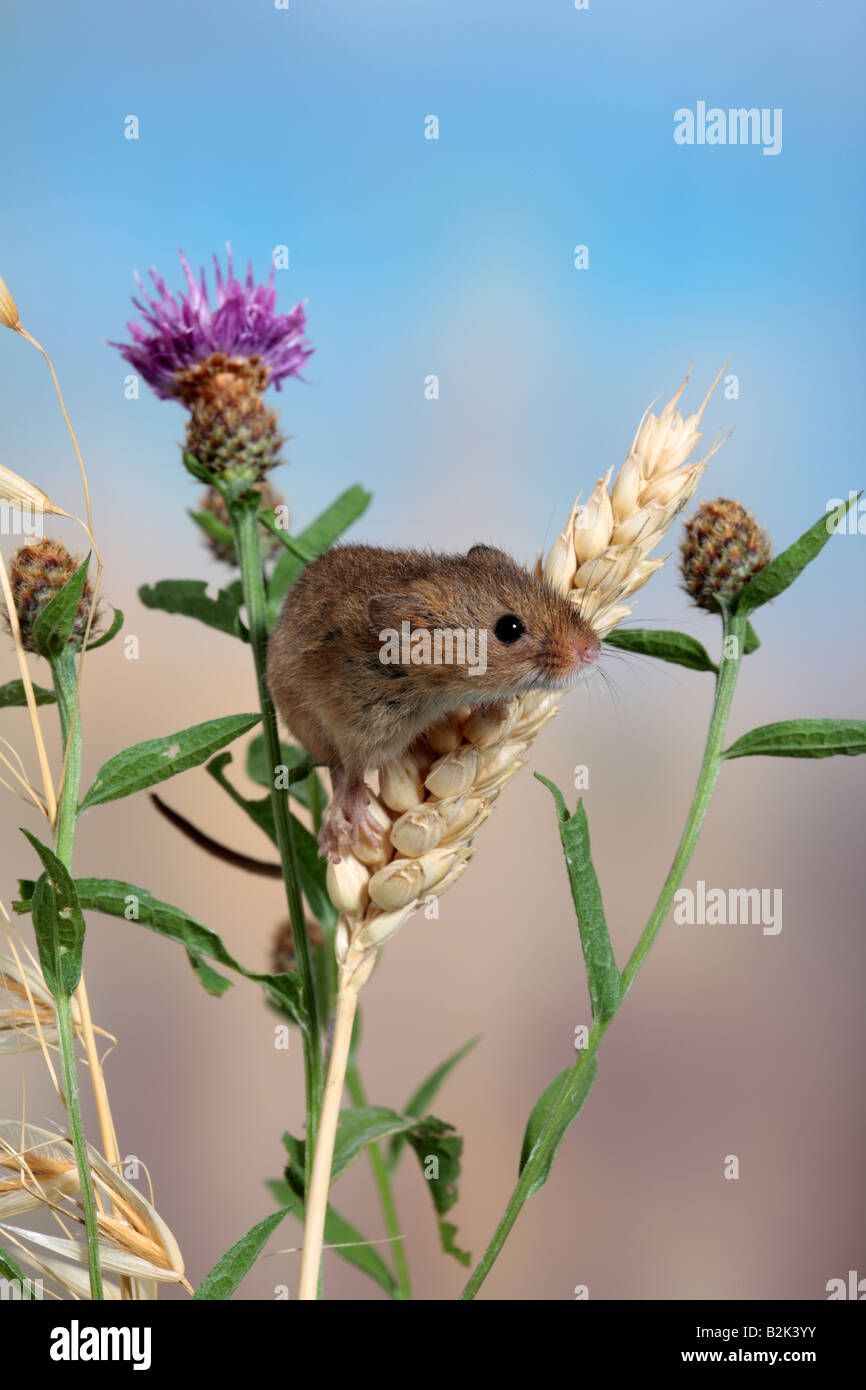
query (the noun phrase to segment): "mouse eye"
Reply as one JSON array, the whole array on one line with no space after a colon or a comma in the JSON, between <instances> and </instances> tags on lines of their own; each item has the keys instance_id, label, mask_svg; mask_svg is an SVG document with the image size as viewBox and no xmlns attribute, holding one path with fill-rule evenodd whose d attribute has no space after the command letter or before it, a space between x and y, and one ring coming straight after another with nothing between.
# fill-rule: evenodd
<instances>
[{"instance_id":1,"label":"mouse eye","mask_svg":"<svg viewBox=\"0 0 866 1390\"><path fill-rule=\"evenodd\" d=\"M494 627L494 634L499 641L505 644L510 644L517 641L525 632L525 627L521 620L514 614L505 614L498 619Z\"/></svg>"}]
</instances>

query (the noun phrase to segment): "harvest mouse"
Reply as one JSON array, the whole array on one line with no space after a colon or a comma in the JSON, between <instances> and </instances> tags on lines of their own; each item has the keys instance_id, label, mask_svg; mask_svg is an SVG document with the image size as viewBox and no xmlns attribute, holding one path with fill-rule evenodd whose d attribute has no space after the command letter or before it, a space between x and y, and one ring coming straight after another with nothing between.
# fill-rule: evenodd
<instances>
[{"instance_id":1,"label":"harvest mouse","mask_svg":"<svg viewBox=\"0 0 866 1390\"><path fill-rule=\"evenodd\" d=\"M429 725L465 706L490 706L527 690L562 690L592 665L600 655L600 639L575 607L545 582L522 569L504 551L475 544L466 555L389 550L360 544L332 547L309 565L290 589L273 630L268 648L268 682L274 703L288 730L313 758L329 767L334 791L319 834L320 852L337 863L342 852L374 837L378 829L368 813L363 773L403 754Z\"/></svg>"}]
</instances>

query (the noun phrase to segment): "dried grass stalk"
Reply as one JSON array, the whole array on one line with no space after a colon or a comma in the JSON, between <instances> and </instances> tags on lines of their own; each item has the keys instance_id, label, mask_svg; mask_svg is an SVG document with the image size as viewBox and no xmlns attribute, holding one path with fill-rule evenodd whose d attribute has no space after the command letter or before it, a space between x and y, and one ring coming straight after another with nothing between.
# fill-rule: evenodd
<instances>
[{"instance_id":1,"label":"dried grass stalk","mask_svg":"<svg viewBox=\"0 0 866 1390\"><path fill-rule=\"evenodd\" d=\"M31 1265L50 1270L50 1275L74 1296L88 1296L87 1250L80 1207L69 1200L81 1187L71 1142L60 1134L16 1121L0 1121L0 1230L9 1235ZM98 1215L100 1264L104 1269L143 1284L185 1282L182 1255L173 1235L154 1207L146 1200L88 1144L91 1174L100 1210ZM8 1225L8 1217L43 1209L51 1210L65 1232L59 1236ZM37 1252L45 1249L54 1259L48 1261ZM77 1226L82 1232L81 1239L70 1233Z\"/></svg>"}]
</instances>

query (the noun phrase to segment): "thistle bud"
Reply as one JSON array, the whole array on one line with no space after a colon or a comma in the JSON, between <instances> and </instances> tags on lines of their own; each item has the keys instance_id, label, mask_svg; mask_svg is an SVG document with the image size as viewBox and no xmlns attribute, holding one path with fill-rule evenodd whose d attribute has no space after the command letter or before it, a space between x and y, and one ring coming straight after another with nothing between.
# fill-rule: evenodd
<instances>
[{"instance_id":1,"label":"thistle bud","mask_svg":"<svg viewBox=\"0 0 866 1390\"><path fill-rule=\"evenodd\" d=\"M60 542L46 537L21 547L13 556L9 564L9 578L23 645L26 651L38 653L33 637L33 625L47 605L72 577L81 564L81 560L71 556ZM93 586L87 581L79 601L69 645L77 650L81 648L93 600ZM4 613L5 625L10 632L8 616Z\"/></svg>"},{"instance_id":2,"label":"thistle bud","mask_svg":"<svg viewBox=\"0 0 866 1390\"><path fill-rule=\"evenodd\" d=\"M296 955L290 919L286 918L279 924L271 945L271 970L277 975L297 968ZM306 917L307 936L311 946L319 948L325 944L324 934L320 926L314 919Z\"/></svg>"},{"instance_id":3,"label":"thistle bud","mask_svg":"<svg viewBox=\"0 0 866 1390\"><path fill-rule=\"evenodd\" d=\"M176 374L176 394L191 412L186 435L186 448L202 466L227 479L241 480L252 485L264 479L268 470L281 462L280 450L283 442L276 413L265 405L263 397L269 373L258 357L237 358L218 352Z\"/></svg>"},{"instance_id":4,"label":"thistle bud","mask_svg":"<svg viewBox=\"0 0 866 1390\"><path fill-rule=\"evenodd\" d=\"M703 503L685 525L685 534L680 546L681 556L680 567L685 587L697 606L717 612L720 604L736 597L752 577L767 565L771 557L771 544L768 534L738 502L720 498L712 502Z\"/></svg>"}]
</instances>

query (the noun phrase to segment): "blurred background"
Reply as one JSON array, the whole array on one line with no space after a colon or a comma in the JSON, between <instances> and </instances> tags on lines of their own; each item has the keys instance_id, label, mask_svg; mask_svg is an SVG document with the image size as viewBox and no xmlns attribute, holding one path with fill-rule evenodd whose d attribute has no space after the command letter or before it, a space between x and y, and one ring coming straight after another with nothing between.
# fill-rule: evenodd
<instances>
[{"instance_id":1,"label":"blurred background","mask_svg":"<svg viewBox=\"0 0 866 1390\"><path fill-rule=\"evenodd\" d=\"M278 396L291 464L274 475L300 527L354 481L376 493L353 538L447 549L489 540L528 560L560 530L576 493L623 458L644 409L694 371L682 405L693 411L724 361L730 364L705 416L705 439L733 430L697 495L739 497L784 547L836 499L864 485L859 409L863 372L863 9L853 3L654 3L385 0L234 3L64 6L45 11L8 0L3 9L1 268L27 327L52 353L88 466L107 594L141 644L138 661L125 660L120 639L91 657L84 697L85 785L106 758L129 743L256 705L252 671L239 644L192 621L143 609L136 588L166 576L226 582L187 515L200 493L179 462L185 415L177 404L123 394L128 367L106 341L124 337L134 273L155 266L179 289L178 246L197 267L226 243L264 279L275 246L289 247L289 267L275 276L282 310L306 298L314 358ZM866 1268L863 1228L863 763L844 758L821 762L745 759L727 766L685 885L782 889L784 928L667 925L601 1050L599 1078L544 1190L528 1204L480 1296L501 1299L571 1299L578 1284L600 1299L824 1298L827 1280ZM457 1241L479 1257L513 1188L525 1120L538 1094L573 1057L574 1030L590 1013L550 794L525 769L501 797L468 873L441 901L439 921L413 920L390 945L364 996L363 1076L371 1102L401 1107L422 1077L470 1037L482 1035L433 1106L465 1136ZM205 994L179 949L128 922L91 918L85 960L95 1021L119 1039L106 1071L122 1151L145 1161L194 1283L273 1204L263 1181L281 1173L281 1133L303 1121L301 1042L276 1052L272 1018L254 985L239 983L220 1001ZM574 766L589 767L586 807L615 949L624 965L669 867L692 791L712 696L709 676L619 655L605 662L610 679L573 695L534 747L532 766L571 791ZM745 662L730 732L797 715L861 716L866 640L862 602L864 535L836 536L791 592L755 617L763 647ZM279 884L250 878L182 843L142 796L90 812L81 824L75 870L139 883L214 928L249 968L264 968L283 905ZM84 510L76 466L44 363L21 338L0 336L4 461L74 513ZM454 1298L466 1275L439 1247L431 1203L411 1154L396 1187L417 1296ZM783 149L675 144L674 111L698 104L783 110ZM166 785L166 800L236 848L266 858L270 847L200 769ZM641 594L636 623L685 629L717 651L716 621L688 607L672 560ZM38 1054L0 1069L1 1114L61 1124ZM37 818L5 792L0 803L0 898L35 867L17 828ZM333 1201L372 1240L385 1233L364 1158L339 1180ZM260 1261L237 1296L263 1299L296 1282L299 1256L277 1252ZM324 1266L331 1298L379 1298L381 1292L332 1254ZM36 769L26 714L5 710L2 732ZM16 676L11 641L0 638L0 682ZM267 1248L295 1246L299 1231L290 1217ZM80 553L83 533L61 522L53 530ZM739 1156L739 1181L722 1176L730 1154ZM575 269L575 246L588 247L588 269Z\"/></svg>"}]
</instances>

